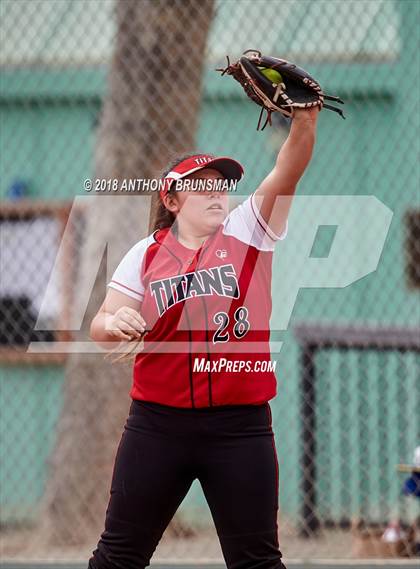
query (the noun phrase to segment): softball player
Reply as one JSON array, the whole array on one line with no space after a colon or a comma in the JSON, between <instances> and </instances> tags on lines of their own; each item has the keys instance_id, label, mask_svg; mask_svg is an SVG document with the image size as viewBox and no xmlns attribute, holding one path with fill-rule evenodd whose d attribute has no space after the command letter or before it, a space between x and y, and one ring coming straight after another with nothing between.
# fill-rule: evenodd
<instances>
[{"instance_id":1,"label":"softball player","mask_svg":"<svg viewBox=\"0 0 420 569\"><path fill-rule=\"evenodd\" d=\"M175 191L175 181L184 180L240 180L244 174L241 165L232 159L200 154L180 158L163 174L168 183L162 192L154 232L131 248L115 270L104 303L91 323L91 336L94 341L109 348L111 341L140 339L145 331L144 348L135 358L130 410L116 456L104 530L89 562L89 569L139 569L147 566L163 533L196 478L200 481L215 524L228 569L283 569L278 541L278 469L269 402L276 395L276 377L270 366L269 321L271 310L271 263L275 244L286 236L288 211L296 186L311 158L315 137L318 108L295 111L289 135L278 155L274 169L251 196L228 214L228 192L212 191Z\"/></svg>"}]
</instances>

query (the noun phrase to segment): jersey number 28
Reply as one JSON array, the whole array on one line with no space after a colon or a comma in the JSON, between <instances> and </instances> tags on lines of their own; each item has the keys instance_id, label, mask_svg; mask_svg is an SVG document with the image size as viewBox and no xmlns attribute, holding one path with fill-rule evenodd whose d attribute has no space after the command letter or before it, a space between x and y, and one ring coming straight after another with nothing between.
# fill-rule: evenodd
<instances>
[{"instance_id":1,"label":"jersey number 28","mask_svg":"<svg viewBox=\"0 0 420 569\"><path fill-rule=\"evenodd\" d=\"M247 319L248 315L247 307L243 306L238 308L237 308L234 314L234 319L235 323L233 327L233 333L236 338L240 339L244 337L250 328L250 324ZM229 324L229 315L225 312L221 311L216 313L213 317L214 322L219 326L213 337L213 343L224 342L229 342L229 331L226 330Z\"/></svg>"}]
</instances>

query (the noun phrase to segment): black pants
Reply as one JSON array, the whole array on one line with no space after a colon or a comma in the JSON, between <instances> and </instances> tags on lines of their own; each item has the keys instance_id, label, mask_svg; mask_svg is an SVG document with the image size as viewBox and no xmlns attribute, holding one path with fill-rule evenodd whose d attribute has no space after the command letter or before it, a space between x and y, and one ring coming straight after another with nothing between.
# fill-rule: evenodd
<instances>
[{"instance_id":1,"label":"black pants","mask_svg":"<svg viewBox=\"0 0 420 569\"><path fill-rule=\"evenodd\" d=\"M117 453L112 480L110 501L106 512L105 529L89 563L89 569L141 569L148 566L153 553L163 533L195 479L199 479L212 514L228 569L283 569L278 543L277 521L278 503L278 468L269 405L222 407L207 409L181 409L150 403L133 401Z\"/></svg>"}]
</instances>

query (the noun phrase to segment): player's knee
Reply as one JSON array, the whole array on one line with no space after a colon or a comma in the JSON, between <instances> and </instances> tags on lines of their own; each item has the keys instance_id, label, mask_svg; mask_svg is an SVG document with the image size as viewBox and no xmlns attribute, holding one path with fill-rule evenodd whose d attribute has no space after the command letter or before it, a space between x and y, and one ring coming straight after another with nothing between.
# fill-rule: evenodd
<instances>
[{"instance_id":1,"label":"player's knee","mask_svg":"<svg viewBox=\"0 0 420 569\"><path fill-rule=\"evenodd\" d=\"M89 560L88 567L87 569L98 569L98 568L93 558L92 558Z\"/></svg>"},{"instance_id":2,"label":"player's knee","mask_svg":"<svg viewBox=\"0 0 420 569\"><path fill-rule=\"evenodd\" d=\"M252 534L237 534L230 536L224 535L220 535L221 544L226 563L228 569L286 569L282 561L282 555L278 546L278 539L276 530L264 532L259 532Z\"/></svg>"},{"instance_id":3,"label":"player's knee","mask_svg":"<svg viewBox=\"0 0 420 569\"><path fill-rule=\"evenodd\" d=\"M99 549L96 549L89 561L88 569L120 569L124 566L124 569L143 569L149 565L147 561L142 562L138 556L132 556L124 554L112 555L108 555Z\"/></svg>"},{"instance_id":4,"label":"player's knee","mask_svg":"<svg viewBox=\"0 0 420 569\"><path fill-rule=\"evenodd\" d=\"M88 569L117 569L117 565L113 563L103 555L102 555L100 551L96 550L93 555L89 561Z\"/></svg>"}]
</instances>

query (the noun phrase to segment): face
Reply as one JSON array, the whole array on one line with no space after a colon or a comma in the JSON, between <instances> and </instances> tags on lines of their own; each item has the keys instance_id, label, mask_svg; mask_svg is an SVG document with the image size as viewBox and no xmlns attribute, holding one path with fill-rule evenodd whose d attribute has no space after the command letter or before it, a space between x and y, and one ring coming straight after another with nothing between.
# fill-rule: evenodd
<instances>
[{"instance_id":1,"label":"face","mask_svg":"<svg viewBox=\"0 0 420 569\"><path fill-rule=\"evenodd\" d=\"M193 190L186 185L181 191L176 191L165 198L165 206L176 215L178 224L183 223L200 231L210 233L216 229L223 221L228 213L228 195L227 190L209 189L202 191ZM210 168L206 168L196 172L185 178L193 181L198 180L217 180L222 181L226 178L218 171ZM210 186L210 182L205 184L206 188Z\"/></svg>"}]
</instances>

